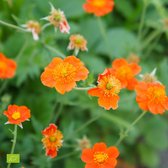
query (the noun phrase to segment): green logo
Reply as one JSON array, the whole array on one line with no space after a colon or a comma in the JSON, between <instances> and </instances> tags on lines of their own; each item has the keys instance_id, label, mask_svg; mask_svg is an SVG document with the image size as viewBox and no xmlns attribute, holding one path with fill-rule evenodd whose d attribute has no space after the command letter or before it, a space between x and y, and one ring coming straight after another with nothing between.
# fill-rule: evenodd
<instances>
[{"instance_id":1,"label":"green logo","mask_svg":"<svg viewBox=\"0 0 168 168\"><path fill-rule=\"evenodd\" d=\"M20 154L7 154L7 163L20 163Z\"/></svg>"}]
</instances>

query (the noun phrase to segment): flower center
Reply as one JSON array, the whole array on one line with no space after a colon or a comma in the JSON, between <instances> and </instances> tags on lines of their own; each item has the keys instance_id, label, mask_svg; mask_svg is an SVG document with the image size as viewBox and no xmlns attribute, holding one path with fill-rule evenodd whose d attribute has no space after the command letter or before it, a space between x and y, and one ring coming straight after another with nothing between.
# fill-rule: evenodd
<instances>
[{"instance_id":1,"label":"flower center","mask_svg":"<svg viewBox=\"0 0 168 168\"><path fill-rule=\"evenodd\" d=\"M122 66L122 67L118 69L118 74L120 78L126 78L124 77L131 78L132 77L132 73L131 69L127 66Z\"/></svg>"},{"instance_id":2,"label":"flower center","mask_svg":"<svg viewBox=\"0 0 168 168\"><path fill-rule=\"evenodd\" d=\"M76 72L76 68L71 64L67 63L63 62L65 63L60 63L56 68L54 71L54 75L56 79L57 80L61 79L65 79L66 80L65 82L68 80L74 79Z\"/></svg>"},{"instance_id":3,"label":"flower center","mask_svg":"<svg viewBox=\"0 0 168 168\"><path fill-rule=\"evenodd\" d=\"M106 153L102 152L96 152L94 155L94 161L99 164L104 164L102 163L106 162L107 158L108 160L108 155Z\"/></svg>"},{"instance_id":4,"label":"flower center","mask_svg":"<svg viewBox=\"0 0 168 168\"><path fill-rule=\"evenodd\" d=\"M82 44L82 38L78 37L77 37L75 41L76 44L78 45Z\"/></svg>"},{"instance_id":5,"label":"flower center","mask_svg":"<svg viewBox=\"0 0 168 168\"><path fill-rule=\"evenodd\" d=\"M105 2L104 0L94 0L93 3L93 5L97 7L101 7L104 6Z\"/></svg>"},{"instance_id":6,"label":"flower center","mask_svg":"<svg viewBox=\"0 0 168 168\"><path fill-rule=\"evenodd\" d=\"M55 16L54 14L54 19L56 22L60 22L62 17L60 14L56 14Z\"/></svg>"},{"instance_id":7,"label":"flower center","mask_svg":"<svg viewBox=\"0 0 168 168\"><path fill-rule=\"evenodd\" d=\"M159 98L165 96L165 92L163 90L159 89L158 90L154 90L154 97Z\"/></svg>"},{"instance_id":8,"label":"flower center","mask_svg":"<svg viewBox=\"0 0 168 168\"><path fill-rule=\"evenodd\" d=\"M55 136L50 136L49 138L50 142L56 142L56 140L57 140Z\"/></svg>"},{"instance_id":9,"label":"flower center","mask_svg":"<svg viewBox=\"0 0 168 168\"><path fill-rule=\"evenodd\" d=\"M114 87L113 86L109 81L106 86L107 91L108 90L110 90Z\"/></svg>"},{"instance_id":10,"label":"flower center","mask_svg":"<svg viewBox=\"0 0 168 168\"><path fill-rule=\"evenodd\" d=\"M20 112L16 112L18 111L14 112L12 115L12 118L16 120L20 118L21 117Z\"/></svg>"}]
</instances>

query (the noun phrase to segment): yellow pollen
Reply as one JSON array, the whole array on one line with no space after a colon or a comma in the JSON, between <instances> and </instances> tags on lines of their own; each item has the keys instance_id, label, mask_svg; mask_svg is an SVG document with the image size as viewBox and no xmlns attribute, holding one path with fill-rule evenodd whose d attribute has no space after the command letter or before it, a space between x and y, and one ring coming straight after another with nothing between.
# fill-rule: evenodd
<instances>
[{"instance_id":1,"label":"yellow pollen","mask_svg":"<svg viewBox=\"0 0 168 168\"><path fill-rule=\"evenodd\" d=\"M113 86L112 84L108 82L106 86L107 91L108 90L110 90L114 87Z\"/></svg>"},{"instance_id":2,"label":"yellow pollen","mask_svg":"<svg viewBox=\"0 0 168 168\"><path fill-rule=\"evenodd\" d=\"M93 3L94 6L99 7L103 7L101 6L105 5L105 0L94 0Z\"/></svg>"},{"instance_id":3,"label":"yellow pollen","mask_svg":"<svg viewBox=\"0 0 168 168\"><path fill-rule=\"evenodd\" d=\"M18 111L14 112L12 115L12 118L16 120L20 118L21 117L20 112L16 112Z\"/></svg>"},{"instance_id":4,"label":"yellow pollen","mask_svg":"<svg viewBox=\"0 0 168 168\"><path fill-rule=\"evenodd\" d=\"M50 142L56 142L56 137L54 136L50 136L49 138Z\"/></svg>"},{"instance_id":5,"label":"yellow pollen","mask_svg":"<svg viewBox=\"0 0 168 168\"><path fill-rule=\"evenodd\" d=\"M102 163L106 162L107 158L108 160L108 155L106 153L102 152L96 152L94 155L94 162L95 162L99 164L104 164Z\"/></svg>"}]
</instances>

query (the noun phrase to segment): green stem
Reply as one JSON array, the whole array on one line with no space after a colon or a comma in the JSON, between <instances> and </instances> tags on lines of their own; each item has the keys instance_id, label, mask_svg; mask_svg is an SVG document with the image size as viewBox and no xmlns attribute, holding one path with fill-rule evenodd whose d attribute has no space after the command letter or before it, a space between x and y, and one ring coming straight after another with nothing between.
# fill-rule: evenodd
<instances>
[{"instance_id":1,"label":"green stem","mask_svg":"<svg viewBox=\"0 0 168 168\"><path fill-rule=\"evenodd\" d=\"M14 154L15 146L16 146L17 134L17 125L15 125L14 128L14 132L13 133L14 137L12 142L13 144L12 143L11 153L9 154ZM11 164L10 162L7 167L8 168L10 168Z\"/></svg>"},{"instance_id":2,"label":"green stem","mask_svg":"<svg viewBox=\"0 0 168 168\"><path fill-rule=\"evenodd\" d=\"M122 119L117 116L110 114L107 112L103 112L102 117L103 118L110 121L111 122L112 122L119 125L120 126L127 128L129 127L129 123L126 121Z\"/></svg>"},{"instance_id":3,"label":"green stem","mask_svg":"<svg viewBox=\"0 0 168 168\"><path fill-rule=\"evenodd\" d=\"M43 32L47 27L51 26L51 23L48 23L44 25L41 29Z\"/></svg>"},{"instance_id":4,"label":"green stem","mask_svg":"<svg viewBox=\"0 0 168 168\"><path fill-rule=\"evenodd\" d=\"M82 126L75 130L75 133L77 133L84 129L86 127L91 124L97 120L102 116L100 115L98 115L92 118L88 121L82 125Z\"/></svg>"},{"instance_id":5,"label":"green stem","mask_svg":"<svg viewBox=\"0 0 168 168\"><path fill-rule=\"evenodd\" d=\"M138 34L138 38L140 42L142 38L142 32L144 24L146 12L147 6L148 5L144 2L142 13L140 21L140 24Z\"/></svg>"},{"instance_id":6,"label":"green stem","mask_svg":"<svg viewBox=\"0 0 168 168\"><path fill-rule=\"evenodd\" d=\"M6 87L8 83L8 80L5 80L2 85L0 89L0 96L1 94L4 90Z\"/></svg>"},{"instance_id":7,"label":"green stem","mask_svg":"<svg viewBox=\"0 0 168 168\"><path fill-rule=\"evenodd\" d=\"M149 35L142 46L142 49L144 49L157 37L162 33L160 30L157 30L155 31Z\"/></svg>"},{"instance_id":8,"label":"green stem","mask_svg":"<svg viewBox=\"0 0 168 168\"><path fill-rule=\"evenodd\" d=\"M115 146L118 146L128 134L130 131L137 123L146 113L146 111L144 111L141 113L142 114L138 116L126 130L121 134L120 133L120 138L119 139L116 143Z\"/></svg>"},{"instance_id":9,"label":"green stem","mask_svg":"<svg viewBox=\"0 0 168 168\"><path fill-rule=\"evenodd\" d=\"M61 103L59 108L55 116L55 120L54 121L56 122L61 114L63 108L63 104Z\"/></svg>"},{"instance_id":10,"label":"green stem","mask_svg":"<svg viewBox=\"0 0 168 168\"><path fill-rule=\"evenodd\" d=\"M152 42L154 43L150 45L144 55L145 57L142 58L144 59L149 58L147 57L151 55L150 54L157 44L161 37L161 33L160 36L158 36L154 42Z\"/></svg>"},{"instance_id":11,"label":"green stem","mask_svg":"<svg viewBox=\"0 0 168 168\"><path fill-rule=\"evenodd\" d=\"M84 90L88 90L94 87L76 87L73 89L78 90L82 90L80 91Z\"/></svg>"},{"instance_id":12,"label":"green stem","mask_svg":"<svg viewBox=\"0 0 168 168\"><path fill-rule=\"evenodd\" d=\"M58 55L59 56L63 58L65 58L67 56L65 55L60 51L59 50L52 47L43 43L43 44L45 47L46 48L51 51Z\"/></svg>"},{"instance_id":13,"label":"green stem","mask_svg":"<svg viewBox=\"0 0 168 168\"><path fill-rule=\"evenodd\" d=\"M20 31L27 32L27 30L22 28L9 23L5 22L1 20L0 19L0 24L1 24L8 27L19 30Z\"/></svg>"},{"instance_id":14,"label":"green stem","mask_svg":"<svg viewBox=\"0 0 168 168\"><path fill-rule=\"evenodd\" d=\"M101 33L106 45L108 54L111 55L111 52L108 39L107 34L107 32L104 26L100 17L97 17L97 20L100 30Z\"/></svg>"},{"instance_id":15,"label":"green stem","mask_svg":"<svg viewBox=\"0 0 168 168\"><path fill-rule=\"evenodd\" d=\"M27 40L26 40L22 47L17 55L15 59L18 65L21 55L22 56L23 53L26 48L28 43Z\"/></svg>"},{"instance_id":16,"label":"green stem","mask_svg":"<svg viewBox=\"0 0 168 168\"><path fill-rule=\"evenodd\" d=\"M101 117L101 115L98 115L92 118L81 126L73 132L73 135L72 133L70 137L67 137L64 139L65 141L70 139L71 138L76 134L85 128L89 125L91 124Z\"/></svg>"},{"instance_id":17,"label":"green stem","mask_svg":"<svg viewBox=\"0 0 168 168\"><path fill-rule=\"evenodd\" d=\"M75 155L79 152L78 151L75 151L71 152L56 158L55 161L56 161L67 158L68 157Z\"/></svg>"}]
</instances>

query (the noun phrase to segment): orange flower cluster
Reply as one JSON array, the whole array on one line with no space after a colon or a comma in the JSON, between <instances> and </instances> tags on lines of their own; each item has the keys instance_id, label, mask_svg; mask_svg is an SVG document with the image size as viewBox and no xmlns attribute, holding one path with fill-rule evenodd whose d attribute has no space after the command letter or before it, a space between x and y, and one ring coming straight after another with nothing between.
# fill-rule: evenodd
<instances>
[{"instance_id":1,"label":"orange flower cluster","mask_svg":"<svg viewBox=\"0 0 168 168\"><path fill-rule=\"evenodd\" d=\"M117 148L113 146L112 146L108 148L107 147L105 143L96 143L93 147L92 149L84 149L81 156L82 161L86 163L86 164L85 168L115 168L117 162L116 158L119 156L119 152Z\"/></svg>"},{"instance_id":2,"label":"orange flower cluster","mask_svg":"<svg viewBox=\"0 0 168 168\"><path fill-rule=\"evenodd\" d=\"M49 127L48 127L42 131L42 133L44 137L42 140L43 144L46 149L46 155L51 157L52 158L56 157L57 156L57 152L60 147L62 146L63 140L62 141L63 137L62 133L58 130L56 125L54 124L50 124Z\"/></svg>"},{"instance_id":3,"label":"orange flower cluster","mask_svg":"<svg viewBox=\"0 0 168 168\"><path fill-rule=\"evenodd\" d=\"M168 97L166 95L165 86L160 83L156 82L139 82L135 89L137 95L136 100L139 106L142 110L149 111L154 114L162 114L166 111L164 110L168 110Z\"/></svg>"},{"instance_id":4,"label":"orange flower cluster","mask_svg":"<svg viewBox=\"0 0 168 168\"><path fill-rule=\"evenodd\" d=\"M2 53L0 53L0 79L5 79L14 77L16 69L17 66L15 61L11 59L9 59Z\"/></svg>"},{"instance_id":5,"label":"orange flower cluster","mask_svg":"<svg viewBox=\"0 0 168 168\"><path fill-rule=\"evenodd\" d=\"M99 97L98 102L100 106L106 108L104 109L109 110L110 108L114 109L114 110L118 108L118 104L119 98L118 94L122 88L126 88L130 90L133 90L138 82L134 75L136 75L141 71L141 67L136 63L128 63L125 59L121 58L123 59L115 59L112 64L112 68L106 69L104 73L100 75L99 74L98 82L98 86L95 88L90 89L88 92L89 95Z\"/></svg>"},{"instance_id":6,"label":"orange flower cluster","mask_svg":"<svg viewBox=\"0 0 168 168\"><path fill-rule=\"evenodd\" d=\"M68 56L63 60L60 58L54 58L51 62L45 69L41 76L41 80L44 85L49 87L54 88L60 93L63 94L70 91L76 86L76 82L81 80L85 80L87 77L89 72L82 62L77 58L74 56Z\"/></svg>"},{"instance_id":7,"label":"orange flower cluster","mask_svg":"<svg viewBox=\"0 0 168 168\"><path fill-rule=\"evenodd\" d=\"M5 124L14 124L19 125L22 129L22 122L27 121L25 120L29 121L30 116L31 118L30 110L31 109L29 109L25 106L9 105L7 110L5 111L4 112L4 116L5 114L8 118L8 122Z\"/></svg>"},{"instance_id":8,"label":"orange flower cluster","mask_svg":"<svg viewBox=\"0 0 168 168\"><path fill-rule=\"evenodd\" d=\"M114 0L86 0L86 2L83 6L84 10L88 13L92 13L96 15L97 16L103 16L109 13L113 10L114 6Z\"/></svg>"}]
</instances>

